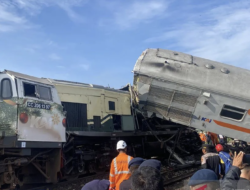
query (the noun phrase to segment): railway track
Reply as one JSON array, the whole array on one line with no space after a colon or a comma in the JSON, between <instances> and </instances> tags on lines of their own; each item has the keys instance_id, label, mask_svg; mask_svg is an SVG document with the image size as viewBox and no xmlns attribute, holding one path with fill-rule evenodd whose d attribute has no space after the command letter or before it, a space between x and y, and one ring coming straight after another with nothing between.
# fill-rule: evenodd
<instances>
[{"instance_id":1,"label":"railway track","mask_svg":"<svg viewBox=\"0 0 250 190\"><path fill-rule=\"evenodd\" d=\"M176 168L170 169L172 168L167 168L166 170L162 172L162 174L164 181L164 185L169 185L176 182L177 181L187 178L193 175L196 171L200 169L200 166L196 165L197 166L192 166L180 169Z\"/></svg>"},{"instance_id":2,"label":"railway track","mask_svg":"<svg viewBox=\"0 0 250 190\"><path fill-rule=\"evenodd\" d=\"M106 172L102 172L102 173L93 174L85 177L83 177L68 181L60 182L57 184L53 185L49 185L37 187L25 187L20 190L70 190L78 190L87 183L95 179L108 179L110 173ZM184 184L184 180L192 176L200 167L198 166L192 166L185 168L181 169L175 168L163 167L162 172L162 176L164 180L164 186L168 188L169 189L173 189L176 185L176 183L181 182L180 185L181 186L185 185Z\"/></svg>"},{"instance_id":3,"label":"railway track","mask_svg":"<svg viewBox=\"0 0 250 190\"><path fill-rule=\"evenodd\" d=\"M163 178L164 178L164 187L168 190L174 190L179 189L185 186L186 185L185 181L193 175L196 171L200 169L200 166L196 166L188 168L180 170L174 171L169 170L164 174L162 174Z\"/></svg>"}]
</instances>

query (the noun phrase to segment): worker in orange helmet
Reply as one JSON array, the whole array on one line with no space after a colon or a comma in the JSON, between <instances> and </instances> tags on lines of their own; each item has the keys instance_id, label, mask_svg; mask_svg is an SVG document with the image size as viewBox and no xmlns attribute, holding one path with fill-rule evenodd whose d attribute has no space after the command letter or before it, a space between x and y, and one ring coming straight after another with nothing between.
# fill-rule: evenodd
<instances>
[{"instance_id":1,"label":"worker in orange helmet","mask_svg":"<svg viewBox=\"0 0 250 190\"><path fill-rule=\"evenodd\" d=\"M118 140L117 146L116 148L119 153L119 154L117 157L113 159L110 168L110 174L109 178L110 182L110 186L109 189L112 190L119 190L120 184L122 182L125 180L129 179L130 175L131 176L128 165L131 159L132 160L134 158L126 154L127 150L127 145L125 141L121 140L119 142Z\"/></svg>"},{"instance_id":2,"label":"worker in orange helmet","mask_svg":"<svg viewBox=\"0 0 250 190\"><path fill-rule=\"evenodd\" d=\"M217 144L215 148L219 155L219 156L224 163L225 168L224 171L225 169L225 174L228 172L232 164L232 160L229 154L230 153L228 153L224 151L224 147L220 144Z\"/></svg>"}]
</instances>

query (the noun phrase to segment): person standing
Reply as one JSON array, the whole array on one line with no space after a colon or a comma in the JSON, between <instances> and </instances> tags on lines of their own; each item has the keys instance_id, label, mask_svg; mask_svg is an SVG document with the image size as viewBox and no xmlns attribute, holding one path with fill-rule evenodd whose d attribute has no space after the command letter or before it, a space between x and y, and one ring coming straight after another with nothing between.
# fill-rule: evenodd
<instances>
[{"instance_id":1,"label":"person standing","mask_svg":"<svg viewBox=\"0 0 250 190\"><path fill-rule=\"evenodd\" d=\"M161 175L161 162L157 160L153 159L151 159L143 162L136 171L135 171L131 177L131 190L164 190L164 186L163 179Z\"/></svg>"},{"instance_id":2,"label":"person standing","mask_svg":"<svg viewBox=\"0 0 250 190\"><path fill-rule=\"evenodd\" d=\"M217 146L216 144L216 148L215 146L217 153L218 151L219 156L223 161L225 165L225 175L229 170L231 166L232 162L232 160L230 154L224 151L224 147L220 144L218 144Z\"/></svg>"},{"instance_id":3,"label":"person standing","mask_svg":"<svg viewBox=\"0 0 250 190\"><path fill-rule=\"evenodd\" d=\"M239 187L245 182L242 183L242 181L239 183L240 178L241 174L241 170L246 166L243 162L244 153L241 151L238 155L235 151L232 165L229 170L225 176L224 180L222 180L221 187L221 189L226 190L238 189L236 188ZM246 186L242 188L245 189L249 189L250 187L247 187L247 184L245 184Z\"/></svg>"},{"instance_id":4,"label":"person standing","mask_svg":"<svg viewBox=\"0 0 250 190\"><path fill-rule=\"evenodd\" d=\"M225 139L223 135L219 134L218 136L219 142L222 146L223 145L225 144L224 138Z\"/></svg>"},{"instance_id":5,"label":"person standing","mask_svg":"<svg viewBox=\"0 0 250 190\"><path fill-rule=\"evenodd\" d=\"M206 139L205 144L212 144L210 134L209 133L204 131L204 134Z\"/></svg>"},{"instance_id":6,"label":"person standing","mask_svg":"<svg viewBox=\"0 0 250 190\"><path fill-rule=\"evenodd\" d=\"M241 189L243 190L248 189L246 190L250 189L250 166L245 166L241 171L240 179L239 180L237 184L237 189Z\"/></svg>"},{"instance_id":7,"label":"person standing","mask_svg":"<svg viewBox=\"0 0 250 190\"><path fill-rule=\"evenodd\" d=\"M213 152L214 150L214 146L206 144L203 144L202 147L203 156L201 158L201 165L203 169L210 169L214 171L218 177L218 179L219 179L225 175L225 166L223 161L219 156L218 154Z\"/></svg>"},{"instance_id":8,"label":"person standing","mask_svg":"<svg viewBox=\"0 0 250 190\"><path fill-rule=\"evenodd\" d=\"M218 138L217 134L210 132L208 132L208 134L211 138L211 143L209 143L207 144L211 144L215 146L218 144L219 144Z\"/></svg>"},{"instance_id":9,"label":"person standing","mask_svg":"<svg viewBox=\"0 0 250 190\"><path fill-rule=\"evenodd\" d=\"M209 169L201 169L194 173L192 177L190 179L188 183L188 185L190 188L190 190L215 190L220 188L220 186L219 181L215 172Z\"/></svg>"},{"instance_id":10,"label":"person standing","mask_svg":"<svg viewBox=\"0 0 250 190\"><path fill-rule=\"evenodd\" d=\"M132 175L131 174L129 171L129 167L128 167L130 160L132 160L134 158L126 154L127 150L127 145L125 141L121 140L119 141L118 142L116 148L119 153L118 156L113 159L110 168L110 174L109 178L110 182L110 186L109 189L112 190L119 190L120 183L124 181L125 180L130 179L128 178Z\"/></svg>"},{"instance_id":11,"label":"person standing","mask_svg":"<svg viewBox=\"0 0 250 190\"><path fill-rule=\"evenodd\" d=\"M199 135L201 140L204 145L206 141L206 135L204 133L200 132L199 131Z\"/></svg>"},{"instance_id":12,"label":"person standing","mask_svg":"<svg viewBox=\"0 0 250 190\"><path fill-rule=\"evenodd\" d=\"M139 157L132 159L129 163L129 170L131 174L132 175L139 167L145 160ZM128 180L124 180L120 185L120 190L130 190L131 188L131 176Z\"/></svg>"}]
</instances>

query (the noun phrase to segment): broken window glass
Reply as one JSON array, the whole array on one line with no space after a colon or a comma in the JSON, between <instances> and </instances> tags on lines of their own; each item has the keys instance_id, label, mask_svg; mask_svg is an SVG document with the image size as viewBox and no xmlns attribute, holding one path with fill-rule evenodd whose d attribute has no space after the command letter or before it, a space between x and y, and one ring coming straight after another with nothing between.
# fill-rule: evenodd
<instances>
[{"instance_id":1,"label":"broken window glass","mask_svg":"<svg viewBox=\"0 0 250 190\"><path fill-rule=\"evenodd\" d=\"M24 91L24 96L33 97L37 97L36 94L36 85L28 83L23 83Z\"/></svg>"},{"instance_id":2,"label":"broken window glass","mask_svg":"<svg viewBox=\"0 0 250 190\"><path fill-rule=\"evenodd\" d=\"M50 101L52 100L51 89L52 88L47 87L34 84L28 83L23 83L24 89L24 96L33 97L45 100L49 100Z\"/></svg>"}]
</instances>

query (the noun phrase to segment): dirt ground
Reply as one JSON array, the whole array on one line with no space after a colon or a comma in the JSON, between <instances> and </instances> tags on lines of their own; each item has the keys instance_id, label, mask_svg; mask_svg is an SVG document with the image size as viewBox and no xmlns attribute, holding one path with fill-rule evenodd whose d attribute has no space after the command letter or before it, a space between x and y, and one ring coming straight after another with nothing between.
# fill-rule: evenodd
<instances>
[{"instance_id":1,"label":"dirt ground","mask_svg":"<svg viewBox=\"0 0 250 190\"><path fill-rule=\"evenodd\" d=\"M182 181L180 181L176 183L170 185L165 188L165 190L189 190L189 186L188 188L187 184L189 180L189 178L186 179Z\"/></svg>"}]
</instances>

